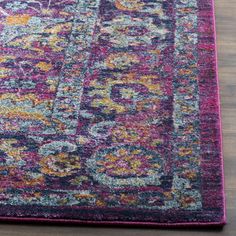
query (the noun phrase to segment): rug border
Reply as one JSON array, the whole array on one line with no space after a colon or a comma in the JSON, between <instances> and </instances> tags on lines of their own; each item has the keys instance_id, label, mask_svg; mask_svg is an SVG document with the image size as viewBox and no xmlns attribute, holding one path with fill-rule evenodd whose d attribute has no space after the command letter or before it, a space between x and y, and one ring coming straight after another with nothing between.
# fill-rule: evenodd
<instances>
[{"instance_id":1,"label":"rug border","mask_svg":"<svg viewBox=\"0 0 236 236\"><path fill-rule=\"evenodd\" d=\"M152 222L126 221L104 221L84 220L62 219L39 218L27 217L23 218L15 217L2 217L1 215L0 220L2 222L19 223L23 222L24 223L44 223L42 224L50 223L61 224L65 225L69 224L74 225L79 225L90 226L88 225L97 226L138 226L143 227L147 226L152 227L159 227L163 228L168 227L174 227L172 228L181 227L179 228L202 226L200 227L216 226L223 227L226 223L225 221L219 222L194 222L165 223Z\"/></svg>"},{"instance_id":2,"label":"rug border","mask_svg":"<svg viewBox=\"0 0 236 236\"><path fill-rule=\"evenodd\" d=\"M217 38L216 19L215 0L211 0L211 4L213 17L214 37L215 58L216 64L215 63L215 68L217 87L217 97L218 107L219 121L220 141L220 148L221 154L220 158L221 162L221 167L222 183L222 187L221 192L222 190L223 204L223 224L227 224L226 207L226 203L225 184L224 165L224 157L223 138L222 119L222 110L221 106L220 87L219 74L218 55Z\"/></svg>"},{"instance_id":3,"label":"rug border","mask_svg":"<svg viewBox=\"0 0 236 236\"><path fill-rule=\"evenodd\" d=\"M209 0L209 1L211 5L211 11L212 21L213 25L212 26L214 33L213 38L214 36L214 43L213 48L214 46L214 55L212 55L213 58L215 62L214 65L214 73L216 84L216 95L215 93L217 105L217 114L219 119L217 123L217 128L219 132L219 154L220 152L219 159L219 164L221 171L221 188L220 190L222 198L222 213L223 213L221 222L220 220L219 224L223 225L227 224L226 208L226 204L225 183L224 167L223 148L223 140L222 119L221 105L220 90L219 74L218 59L218 55L217 40L216 19L215 0ZM201 2L205 2L205 0L198 0Z\"/></svg>"},{"instance_id":4,"label":"rug border","mask_svg":"<svg viewBox=\"0 0 236 236\"><path fill-rule=\"evenodd\" d=\"M4 222L21 223L19 222L30 223L47 223L64 224L83 225L106 226L138 226L143 227L141 226L160 227L178 227L183 228L191 226L223 226L227 223L226 220L226 207L225 184L224 169L223 152L223 148L222 135L223 137L222 128L222 119L220 101L220 92L218 71L217 48L216 33L215 4L215 0L209 0L211 5L212 15L213 19L214 37L214 43L215 53L214 58L216 62L214 70L215 70L215 77L217 85L217 102L219 121L217 125L219 130L220 135L219 139L220 143L220 161L222 181L221 193L223 198L223 216L221 221L213 222L189 222L167 223L150 222L128 221L101 221L89 220L67 219L58 219L34 217L10 217L0 216L0 221Z\"/></svg>"}]
</instances>

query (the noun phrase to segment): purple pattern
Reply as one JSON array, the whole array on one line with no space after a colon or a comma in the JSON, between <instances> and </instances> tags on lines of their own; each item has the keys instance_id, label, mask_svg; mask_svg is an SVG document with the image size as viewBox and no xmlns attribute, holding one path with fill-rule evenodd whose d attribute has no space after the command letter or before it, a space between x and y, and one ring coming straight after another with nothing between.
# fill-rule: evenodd
<instances>
[{"instance_id":1,"label":"purple pattern","mask_svg":"<svg viewBox=\"0 0 236 236\"><path fill-rule=\"evenodd\" d=\"M73 0L17 1L13 0L0 2L0 45L1 49L0 66L0 129L1 133L0 148L0 188L1 219L13 220L106 224L144 224L165 226L192 225L221 225L225 223L223 184L223 173L218 83L216 69L213 5L210 0L173 0L169 1L119 0Z\"/></svg>"}]
</instances>

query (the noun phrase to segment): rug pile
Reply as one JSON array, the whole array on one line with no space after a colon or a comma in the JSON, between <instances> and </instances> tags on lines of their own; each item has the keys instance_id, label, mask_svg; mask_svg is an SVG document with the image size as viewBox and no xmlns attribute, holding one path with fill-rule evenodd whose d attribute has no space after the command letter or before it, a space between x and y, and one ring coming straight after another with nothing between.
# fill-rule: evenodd
<instances>
[{"instance_id":1,"label":"rug pile","mask_svg":"<svg viewBox=\"0 0 236 236\"><path fill-rule=\"evenodd\" d=\"M216 66L215 45L214 10L212 0L0 0L0 189L0 216L1 220L61 222L96 224L173 226L180 225L221 225L225 223L223 184L223 176L218 83Z\"/></svg>"}]
</instances>

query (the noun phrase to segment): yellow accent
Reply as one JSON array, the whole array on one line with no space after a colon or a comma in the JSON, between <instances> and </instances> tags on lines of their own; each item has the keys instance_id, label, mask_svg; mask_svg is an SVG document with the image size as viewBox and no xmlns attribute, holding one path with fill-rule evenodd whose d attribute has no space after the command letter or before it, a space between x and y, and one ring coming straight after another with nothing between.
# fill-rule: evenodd
<instances>
[{"instance_id":1,"label":"yellow accent","mask_svg":"<svg viewBox=\"0 0 236 236\"><path fill-rule=\"evenodd\" d=\"M74 197L78 199L95 198L94 197L96 196L94 194L84 193L77 193L79 194L74 194Z\"/></svg>"},{"instance_id":2,"label":"yellow accent","mask_svg":"<svg viewBox=\"0 0 236 236\"><path fill-rule=\"evenodd\" d=\"M42 114L34 112L29 112L25 111L20 107L13 107L15 108L9 107L1 106L0 113L0 117L5 117L10 119L19 118L29 120L39 120L48 125L50 125L50 123L47 118L42 115Z\"/></svg>"},{"instance_id":3,"label":"yellow accent","mask_svg":"<svg viewBox=\"0 0 236 236\"><path fill-rule=\"evenodd\" d=\"M92 103L93 108L94 107L98 107L102 106L109 107L107 108L108 109L104 108L104 112L106 113L110 113L110 111L114 110L119 113L125 112L126 110L127 109L123 106L115 103L110 99L108 98L105 98L101 99L94 99Z\"/></svg>"},{"instance_id":4,"label":"yellow accent","mask_svg":"<svg viewBox=\"0 0 236 236\"><path fill-rule=\"evenodd\" d=\"M36 64L36 68L37 67L41 70L46 72L52 69L52 64L50 63L42 62L38 62L40 63Z\"/></svg>"},{"instance_id":5,"label":"yellow accent","mask_svg":"<svg viewBox=\"0 0 236 236\"><path fill-rule=\"evenodd\" d=\"M80 135L81 136L77 136L79 137L75 140L80 144L85 144L90 140L85 136Z\"/></svg>"},{"instance_id":6,"label":"yellow accent","mask_svg":"<svg viewBox=\"0 0 236 236\"><path fill-rule=\"evenodd\" d=\"M105 62L108 68L114 69L116 68L121 69L125 67L129 67L132 64L136 64L140 62L140 61L137 55L129 53L125 53L122 52L118 53L109 55Z\"/></svg>"},{"instance_id":7,"label":"yellow accent","mask_svg":"<svg viewBox=\"0 0 236 236\"><path fill-rule=\"evenodd\" d=\"M141 150L136 149L138 150L133 150L132 153L134 155L141 153Z\"/></svg>"},{"instance_id":8,"label":"yellow accent","mask_svg":"<svg viewBox=\"0 0 236 236\"><path fill-rule=\"evenodd\" d=\"M98 200L97 199L96 204L97 206L101 207L106 206L106 203L104 201Z\"/></svg>"},{"instance_id":9,"label":"yellow accent","mask_svg":"<svg viewBox=\"0 0 236 236\"><path fill-rule=\"evenodd\" d=\"M27 25L29 20L31 19L31 16L27 14L22 14L24 15L17 15L7 16L6 21L7 24L10 25Z\"/></svg>"},{"instance_id":10,"label":"yellow accent","mask_svg":"<svg viewBox=\"0 0 236 236\"><path fill-rule=\"evenodd\" d=\"M179 150L179 154L181 157L189 155L192 155L193 150L190 148L181 147Z\"/></svg>"},{"instance_id":11,"label":"yellow accent","mask_svg":"<svg viewBox=\"0 0 236 236\"><path fill-rule=\"evenodd\" d=\"M149 170L144 169L140 169L142 165L143 162L136 155L132 153L133 151L131 153L127 153L127 151L123 149L117 150L117 154L107 154L104 159L104 160L97 161L97 165L99 165L98 173L99 172L100 173L104 172L108 170L114 174L116 175L127 174L134 174L137 176L141 176L144 174L149 174ZM128 169L118 164L120 161L127 164L132 168ZM159 170L160 166L158 163L151 164L151 166L156 169L158 168ZM146 161L151 159L154 157L150 156L147 156L143 157Z\"/></svg>"},{"instance_id":12,"label":"yellow accent","mask_svg":"<svg viewBox=\"0 0 236 236\"><path fill-rule=\"evenodd\" d=\"M42 10L42 14L47 15L51 15L53 11L54 10L43 8Z\"/></svg>"},{"instance_id":13,"label":"yellow accent","mask_svg":"<svg viewBox=\"0 0 236 236\"><path fill-rule=\"evenodd\" d=\"M39 35L28 35L30 36L26 36L19 38L17 38L8 43L9 46L18 46L22 48L23 49L29 49L33 51L36 51L39 55L43 55L45 52L41 49L33 46L33 42L38 41L39 41L40 37ZM27 55L27 57L32 58L36 58L36 57L31 55Z\"/></svg>"},{"instance_id":14,"label":"yellow accent","mask_svg":"<svg viewBox=\"0 0 236 236\"><path fill-rule=\"evenodd\" d=\"M13 56L3 56L5 57L0 57L0 63L3 63L9 60L10 59L14 59L17 57ZM1 70L2 70L2 69L1 68Z\"/></svg>"},{"instance_id":15,"label":"yellow accent","mask_svg":"<svg viewBox=\"0 0 236 236\"><path fill-rule=\"evenodd\" d=\"M62 30L66 30L70 31L72 27L72 23L67 23L63 24L58 24L54 26L52 28L48 28L44 30L46 31L44 32L52 34L57 34L61 32Z\"/></svg>"},{"instance_id":16,"label":"yellow accent","mask_svg":"<svg viewBox=\"0 0 236 236\"><path fill-rule=\"evenodd\" d=\"M8 76L10 71L9 69L2 67L0 67L0 78L4 78Z\"/></svg>"},{"instance_id":17,"label":"yellow accent","mask_svg":"<svg viewBox=\"0 0 236 236\"><path fill-rule=\"evenodd\" d=\"M137 200L136 201L136 196L134 196L122 193L120 197L121 201L129 204L135 204Z\"/></svg>"},{"instance_id":18,"label":"yellow accent","mask_svg":"<svg viewBox=\"0 0 236 236\"><path fill-rule=\"evenodd\" d=\"M130 73L119 79L114 79L108 78L105 85L101 84L97 81L92 81L90 85L91 87L95 87L95 90L90 92L91 96L95 95L99 95L103 97L104 98L94 99L91 106L96 107L104 107L103 109L105 113L110 113L114 110L118 113L122 113L126 111L128 109L124 106L126 105L121 105L113 101L110 97L110 92L112 88L113 85L120 84L141 84L148 88L150 92L160 95L162 95L161 87L159 83L152 83L157 79L157 75L144 75L140 77L136 74L134 73Z\"/></svg>"},{"instance_id":19,"label":"yellow accent","mask_svg":"<svg viewBox=\"0 0 236 236\"><path fill-rule=\"evenodd\" d=\"M63 47L57 46L60 44L58 43L64 42L64 40L57 37L57 35L53 35L49 37L48 44L53 50L55 52L59 52L63 50Z\"/></svg>"},{"instance_id":20,"label":"yellow accent","mask_svg":"<svg viewBox=\"0 0 236 236\"><path fill-rule=\"evenodd\" d=\"M6 94L1 94L0 97L0 102L1 100L5 100L9 99L13 102L15 103L25 101L29 101L33 103L33 106L35 106L39 104L45 103L45 100L42 100L38 98L35 94L31 94L31 93L23 95L19 95L11 93L4 93ZM49 106L51 102L53 102L49 100L48 102L49 104L48 103Z\"/></svg>"},{"instance_id":21,"label":"yellow accent","mask_svg":"<svg viewBox=\"0 0 236 236\"><path fill-rule=\"evenodd\" d=\"M0 149L6 153L9 157L11 157L16 160L21 160L21 156L22 152L26 150L26 147L14 147L14 144L18 143L16 139L2 139L4 140L0 142Z\"/></svg>"},{"instance_id":22,"label":"yellow accent","mask_svg":"<svg viewBox=\"0 0 236 236\"><path fill-rule=\"evenodd\" d=\"M145 4L140 2L140 0L116 0L115 2L115 6L120 10L133 11L137 11L142 9L142 8ZM128 3L130 6L129 7L125 6L125 3Z\"/></svg>"},{"instance_id":23,"label":"yellow accent","mask_svg":"<svg viewBox=\"0 0 236 236\"><path fill-rule=\"evenodd\" d=\"M58 153L60 154L46 156L41 159L39 164L41 165L41 172L45 174L61 177L69 176L75 173L81 166L81 165L79 161L80 160L79 156L72 156L68 153ZM60 167L60 165L63 165L63 167Z\"/></svg>"},{"instance_id":24,"label":"yellow accent","mask_svg":"<svg viewBox=\"0 0 236 236\"><path fill-rule=\"evenodd\" d=\"M119 155L124 156L128 154L127 150L122 148L118 150Z\"/></svg>"}]
</instances>

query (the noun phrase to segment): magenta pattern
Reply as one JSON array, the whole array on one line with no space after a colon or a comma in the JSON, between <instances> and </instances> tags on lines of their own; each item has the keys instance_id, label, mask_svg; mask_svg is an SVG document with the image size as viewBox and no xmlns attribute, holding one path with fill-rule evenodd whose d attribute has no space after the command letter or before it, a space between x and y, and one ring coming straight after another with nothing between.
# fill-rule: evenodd
<instances>
[{"instance_id":1,"label":"magenta pattern","mask_svg":"<svg viewBox=\"0 0 236 236\"><path fill-rule=\"evenodd\" d=\"M78 223L170 225L221 224L225 223L221 137L218 84L216 67L213 5L210 0L68 0L1 0L0 5L0 110L0 219L36 221L73 222Z\"/></svg>"}]
</instances>

